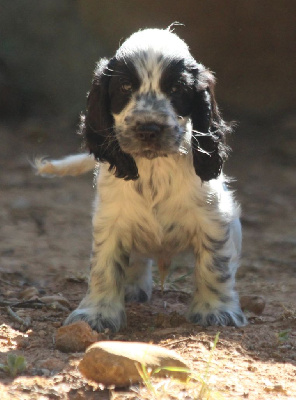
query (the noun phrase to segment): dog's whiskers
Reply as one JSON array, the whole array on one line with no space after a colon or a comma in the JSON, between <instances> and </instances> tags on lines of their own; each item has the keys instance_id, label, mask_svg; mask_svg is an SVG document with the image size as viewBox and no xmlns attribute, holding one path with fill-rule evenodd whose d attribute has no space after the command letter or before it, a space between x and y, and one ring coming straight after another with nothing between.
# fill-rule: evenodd
<instances>
[{"instance_id":1,"label":"dog's whiskers","mask_svg":"<svg viewBox=\"0 0 296 400\"><path fill-rule=\"evenodd\" d=\"M198 151L198 152L209 155L210 157L213 152L209 152L201 148L197 139L197 138L192 137L197 143L197 144L195 143L191 143L190 140L185 139L184 142L188 144L188 146L191 146L192 150Z\"/></svg>"}]
</instances>

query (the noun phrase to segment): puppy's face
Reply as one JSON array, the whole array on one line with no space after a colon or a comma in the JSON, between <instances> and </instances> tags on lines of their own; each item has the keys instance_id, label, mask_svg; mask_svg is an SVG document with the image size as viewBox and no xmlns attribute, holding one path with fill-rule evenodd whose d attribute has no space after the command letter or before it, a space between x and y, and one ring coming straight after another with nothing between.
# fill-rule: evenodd
<instances>
[{"instance_id":1,"label":"puppy's face","mask_svg":"<svg viewBox=\"0 0 296 400\"><path fill-rule=\"evenodd\" d=\"M187 153L189 137L188 119L191 112L191 106L194 93L194 76L187 70L183 60L172 60L159 56L149 50L140 54L133 63L117 59L112 67L109 89L110 101L110 109L115 122L115 130L118 141L122 150L134 156L139 156L151 159L160 156L181 152Z\"/></svg>"},{"instance_id":2,"label":"puppy's face","mask_svg":"<svg viewBox=\"0 0 296 400\"><path fill-rule=\"evenodd\" d=\"M117 177L129 180L138 178L137 157L144 157L151 159L176 153L192 154L193 166L197 175L205 181L215 178L220 174L226 151L224 144L224 136L228 129L220 115L214 98L214 76L201 64L197 63L191 55L185 42L169 30L147 29L134 34L122 44L112 59L102 59L96 69L91 89L88 96L87 113L81 124L82 133L90 152L102 162L107 161Z\"/></svg>"}]
</instances>

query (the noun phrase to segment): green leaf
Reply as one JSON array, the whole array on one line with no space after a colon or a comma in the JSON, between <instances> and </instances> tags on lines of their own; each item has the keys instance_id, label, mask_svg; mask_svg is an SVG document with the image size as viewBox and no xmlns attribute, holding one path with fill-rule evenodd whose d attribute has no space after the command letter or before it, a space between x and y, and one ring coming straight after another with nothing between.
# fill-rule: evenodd
<instances>
[{"instance_id":1,"label":"green leaf","mask_svg":"<svg viewBox=\"0 0 296 400\"><path fill-rule=\"evenodd\" d=\"M26 369L26 361L24 357L22 356L18 356L14 354L8 354L7 357L6 364L0 364L0 369L1 369L10 375L14 377L18 374L22 372Z\"/></svg>"},{"instance_id":2,"label":"green leaf","mask_svg":"<svg viewBox=\"0 0 296 400\"><path fill-rule=\"evenodd\" d=\"M288 340L289 339L289 335L291 331L291 329L287 329L282 331L281 331L277 334L278 338L279 341L283 342Z\"/></svg>"}]
</instances>

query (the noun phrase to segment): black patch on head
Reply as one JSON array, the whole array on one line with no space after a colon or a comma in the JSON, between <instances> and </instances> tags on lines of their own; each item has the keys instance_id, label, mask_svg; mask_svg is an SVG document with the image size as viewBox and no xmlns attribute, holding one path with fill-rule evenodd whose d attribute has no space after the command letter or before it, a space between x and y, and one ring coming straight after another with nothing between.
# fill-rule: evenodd
<instances>
[{"instance_id":1,"label":"black patch on head","mask_svg":"<svg viewBox=\"0 0 296 400\"><path fill-rule=\"evenodd\" d=\"M202 181L208 181L217 178L221 172L223 163L227 155L227 148L225 144L225 134L231 129L222 119L214 95L214 78L210 71L206 70L204 66L198 63L192 58L186 59L176 59L171 61L164 70L161 78L160 85L162 91L167 94L177 114L182 117L188 116L191 117L193 129L192 142L193 164L196 172L200 177Z\"/></svg>"},{"instance_id":2,"label":"black patch on head","mask_svg":"<svg viewBox=\"0 0 296 400\"><path fill-rule=\"evenodd\" d=\"M115 114L119 114L125 107L128 103L130 99L132 93L138 90L140 86L140 79L135 68L134 64L128 59L122 60L116 60L113 65L111 71L111 66L109 69L110 75L111 77L109 86L110 108L111 112ZM131 92L126 92L122 91L122 86L126 84L130 84L132 89Z\"/></svg>"},{"instance_id":3,"label":"black patch on head","mask_svg":"<svg viewBox=\"0 0 296 400\"><path fill-rule=\"evenodd\" d=\"M194 80L191 73L186 69L185 61L182 59L175 59L170 62L166 67L163 72L160 81L160 87L163 92L167 94L171 101L171 103L175 110L178 116L189 116L191 112L192 108L192 104L194 92L193 87Z\"/></svg>"},{"instance_id":4,"label":"black patch on head","mask_svg":"<svg viewBox=\"0 0 296 400\"><path fill-rule=\"evenodd\" d=\"M138 170L135 162L132 156L122 151L118 142L114 129L114 120L110 108L110 99L109 86L112 75L116 70L117 60L114 58L109 61L107 59L103 59L99 62L95 71L91 89L88 95L86 116L82 118L80 131L84 138L87 147L92 154L94 154L95 158L101 162L107 162L110 164L109 171L113 170L116 177L128 180L134 180L138 178Z\"/></svg>"}]
</instances>

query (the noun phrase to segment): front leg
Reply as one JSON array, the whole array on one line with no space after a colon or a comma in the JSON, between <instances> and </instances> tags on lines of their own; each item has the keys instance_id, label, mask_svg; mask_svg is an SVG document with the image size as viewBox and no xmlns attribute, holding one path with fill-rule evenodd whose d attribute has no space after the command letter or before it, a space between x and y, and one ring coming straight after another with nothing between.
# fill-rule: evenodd
<instances>
[{"instance_id":1,"label":"front leg","mask_svg":"<svg viewBox=\"0 0 296 400\"><path fill-rule=\"evenodd\" d=\"M115 332L126 325L126 318L124 306L124 296L125 270L129 261L129 254L124 248L122 242L119 237L119 230L113 223L108 223L94 229L94 238L88 291L76 310L69 315L64 324L69 324L81 320L85 321L94 329L101 332L108 328L112 331Z\"/></svg>"},{"instance_id":2,"label":"front leg","mask_svg":"<svg viewBox=\"0 0 296 400\"><path fill-rule=\"evenodd\" d=\"M195 243L195 254L196 258L195 275L195 290L191 304L188 313L188 319L192 322L203 326L218 325L225 326L229 325L236 326L241 326L246 325L247 321L240 307L238 295L235 290L235 275L238 265L240 253L240 244L241 236L239 219L238 219L229 224L228 228L224 230L224 234L215 237L202 233Z\"/></svg>"}]
</instances>

